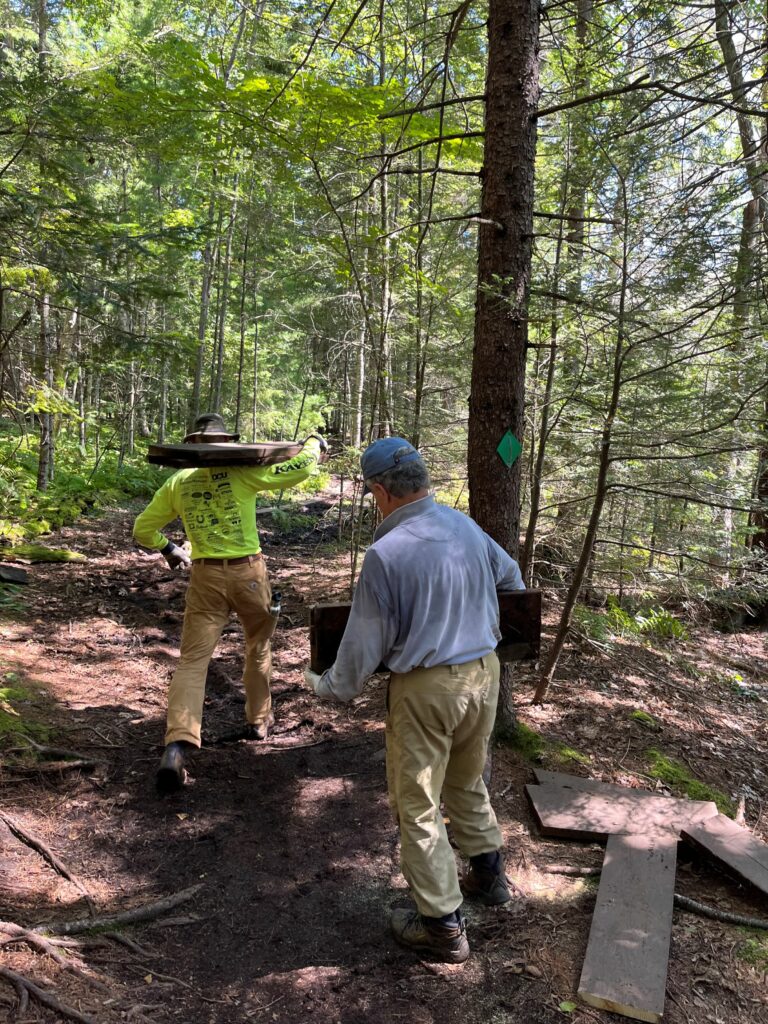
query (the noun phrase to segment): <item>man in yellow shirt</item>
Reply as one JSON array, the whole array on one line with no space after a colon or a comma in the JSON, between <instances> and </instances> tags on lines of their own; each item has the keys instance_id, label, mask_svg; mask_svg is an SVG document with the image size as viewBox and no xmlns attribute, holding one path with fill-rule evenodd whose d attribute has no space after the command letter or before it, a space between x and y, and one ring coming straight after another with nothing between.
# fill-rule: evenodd
<instances>
[{"instance_id":1,"label":"man in yellow shirt","mask_svg":"<svg viewBox=\"0 0 768 1024\"><path fill-rule=\"evenodd\" d=\"M133 538L143 547L160 551L173 569L191 563L179 662L170 685L164 752L156 779L160 792L177 791L185 782L184 760L187 750L200 747L202 713L208 664L231 612L235 611L243 627L245 638L245 661L243 680L246 696L247 738L265 740L275 720L270 707L271 640L277 617L270 610L272 594L256 524L255 497L259 491L287 489L308 478L328 448L322 438L309 436L300 455L281 463L260 467L229 466L182 469L166 480L134 523ZM210 413L199 416L185 442L235 442L240 435L228 433L222 416ZM191 555L167 539L159 530L180 516L191 547Z\"/></svg>"}]
</instances>

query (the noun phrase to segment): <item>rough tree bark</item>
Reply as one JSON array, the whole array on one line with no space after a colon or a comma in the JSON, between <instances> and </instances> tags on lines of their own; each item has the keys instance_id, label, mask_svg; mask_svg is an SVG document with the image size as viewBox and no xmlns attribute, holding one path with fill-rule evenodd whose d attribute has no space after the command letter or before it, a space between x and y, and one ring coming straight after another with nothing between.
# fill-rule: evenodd
<instances>
[{"instance_id":1,"label":"rough tree bark","mask_svg":"<svg viewBox=\"0 0 768 1024\"><path fill-rule=\"evenodd\" d=\"M478 255L478 281L469 413L468 472L471 516L501 545L516 557L519 541L521 467L518 460L508 469L495 450L508 429L521 441L524 422L524 391L528 324L527 315L531 263L537 102L539 95L539 7L533 0L490 0L488 27L488 66L486 88L485 149ZM514 715L510 698L509 670L504 668L497 726L501 732L514 729Z\"/></svg>"}]
</instances>

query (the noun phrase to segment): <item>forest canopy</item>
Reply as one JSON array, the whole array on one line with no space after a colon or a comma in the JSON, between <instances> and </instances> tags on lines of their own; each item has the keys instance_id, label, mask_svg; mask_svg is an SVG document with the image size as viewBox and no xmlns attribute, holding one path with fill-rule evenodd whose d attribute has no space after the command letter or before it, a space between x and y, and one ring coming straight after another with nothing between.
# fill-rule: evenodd
<instances>
[{"instance_id":1,"label":"forest canopy","mask_svg":"<svg viewBox=\"0 0 768 1024\"><path fill-rule=\"evenodd\" d=\"M37 492L54 491L65 467L91 482L97 465L136 476L149 440L177 440L200 409L220 410L247 439L294 438L323 425L339 449L353 452L380 434L401 433L425 451L441 497L464 508L483 164L489 7L481 3L347 2L71 2L10 0L0 14L0 494L0 542L19 540L19 464L34 473ZM768 353L765 293L768 157L765 6L751 3L609 3L575 0L541 7L535 186L524 392L521 553L529 581L564 587L581 552L586 554L584 586L597 593L729 594L734 603L761 603L768 532Z\"/></svg>"}]
</instances>

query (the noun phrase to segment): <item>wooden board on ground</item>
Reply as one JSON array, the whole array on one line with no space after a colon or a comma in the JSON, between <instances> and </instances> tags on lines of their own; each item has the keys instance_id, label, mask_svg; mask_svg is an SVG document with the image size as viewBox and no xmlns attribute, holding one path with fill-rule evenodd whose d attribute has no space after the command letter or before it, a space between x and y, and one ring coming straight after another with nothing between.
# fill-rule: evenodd
<instances>
[{"instance_id":1,"label":"wooden board on ground","mask_svg":"<svg viewBox=\"0 0 768 1024\"><path fill-rule=\"evenodd\" d=\"M659 793L646 789L630 787L612 783L606 783L595 779L572 775L565 773L548 771L534 767L533 771L536 781L543 785L559 786L568 789L607 795L616 794L623 796L630 795L635 798L668 799Z\"/></svg>"},{"instance_id":2,"label":"wooden board on ground","mask_svg":"<svg viewBox=\"0 0 768 1024\"><path fill-rule=\"evenodd\" d=\"M593 1006L644 1021L659 1022L663 1013L673 908L677 845L677 835L668 832L663 834L629 835L614 835L609 838L578 993L583 1000Z\"/></svg>"},{"instance_id":3,"label":"wooden board on ground","mask_svg":"<svg viewBox=\"0 0 768 1024\"><path fill-rule=\"evenodd\" d=\"M22 569L6 565L0 565L0 582L16 584L29 584L29 579L28 573Z\"/></svg>"},{"instance_id":4,"label":"wooden board on ground","mask_svg":"<svg viewBox=\"0 0 768 1024\"><path fill-rule=\"evenodd\" d=\"M501 662L538 658L540 647L541 617L541 592L533 590L498 593L500 616L500 630L502 637L495 650ZM335 604L319 604L310 607L310 668L316 672L323 672L333 664L345 629L351 606L348 602ZM385 666L380 666L379 671L386 671Z\"/></svg>"},{"instance_id":5,"label":"wooden board on ground","mask_svg":"<svg viewBox=\"0 0 768 1024\"><path fill-rule=\"evenodd\" d=\"M724 815L719 813L717 816L683 826L682 837L714 857L733 872L750 882L764 893L768 894L768 845L757 839L746 830Z\"/></svg>"},{"instance_id":6,"label":"wooden board on ground","mask_svg":"<svg viewBox=\"0 0 768 1024\"><path fill-rule=\"evenodd\" d=\"M676 837L682 827L693 822L716 816L718 812L715 803L683 800L660 796L655 797L635 796L632 790L608 794L571 789L556 785L527 785L526 790L543 835L602 840L613 834L627 834L673 832Z\"/></svg>"},{"instance_id":7,"label":"wooden board on ground","mask_svg":"<svg viewBox=\"0 0 768 1024\"><path fill-rule=\"evenodd\" d=\"M243 444L232 442L215 443L163 444L149 445L147 459L150 463L178 468L196 468L212 466L266 466L289 460L301 452L303 445L291 442L261 442L250 444Z\"/></svg>"}]
</instances>

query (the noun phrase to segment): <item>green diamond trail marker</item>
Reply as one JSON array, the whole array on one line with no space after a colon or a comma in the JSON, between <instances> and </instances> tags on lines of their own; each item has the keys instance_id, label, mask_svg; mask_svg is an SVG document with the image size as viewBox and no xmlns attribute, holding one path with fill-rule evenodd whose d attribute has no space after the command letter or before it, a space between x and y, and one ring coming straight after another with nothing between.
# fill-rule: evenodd
<instances>
[{"instance_id":1,"label":"green diamond trail marker","mask_svg":"<svg viewBox=\"0 0 768 1024\"><path fill-rule=\"evenodd\" d=\"M519 456L522 450L521 442L517 438L509 429L502 438L496 450L498 454L507 467L511 467Z\"/></svg>"}]
</instances>

